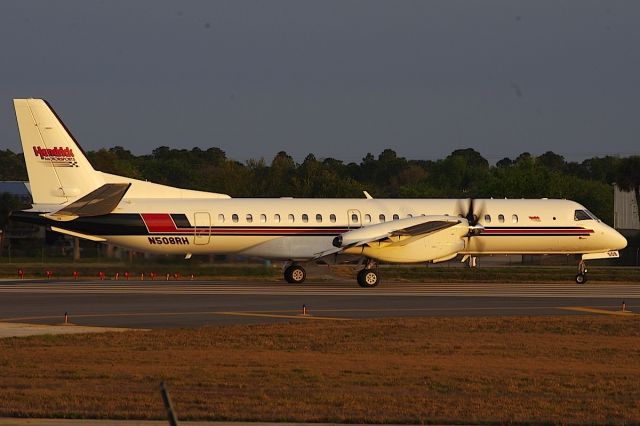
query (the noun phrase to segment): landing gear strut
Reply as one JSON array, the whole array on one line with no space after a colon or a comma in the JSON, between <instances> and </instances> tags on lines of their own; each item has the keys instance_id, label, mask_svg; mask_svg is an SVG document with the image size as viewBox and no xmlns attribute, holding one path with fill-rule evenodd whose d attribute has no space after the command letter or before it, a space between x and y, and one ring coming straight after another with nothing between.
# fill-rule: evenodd
<instances>
[{"instance_id":1,"label":"landing gear strut","mask_svg":"<svg viewBox=\"0 0 640 426\"><path fill-rule=\"evenodd\" d=\"M304 282L306 278L306 272L304 268L298 264L293 263L284 270L284 276L285 280L289 283L296 284L300 284Z\"/></svg>"},{"instance_id":2,"label":"landing gear strut","mask_svg":"<svg viewBox=\"0 0 640 426\"><path fill-rule=\"evenodd\" d=\"M377 266L372 259L368 259L365 265L365 268L359 271L357 275L357 281L359 285L364 288L369 288L377 286L379 282L379 279L377 271Z\"/></svg>"},{"instance_id":3,"label":"landing gear strut","mask_svg":"<svg viewBox=\"0 0 640 426\"><path fill-rule=\"evenodd\" d=\"M584 284L588 281L587 274L587 269L584 260L580 260L578 267L578 273L575 278L576 283L579 284Z\"/></svg>"}]
</instances>

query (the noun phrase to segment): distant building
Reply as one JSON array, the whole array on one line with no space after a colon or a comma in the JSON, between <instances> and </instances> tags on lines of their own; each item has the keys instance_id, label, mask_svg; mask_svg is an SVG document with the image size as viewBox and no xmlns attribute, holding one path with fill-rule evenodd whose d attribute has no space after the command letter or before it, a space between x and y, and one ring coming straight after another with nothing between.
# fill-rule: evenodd
<instances>
[{"instance_id":1,"label":"distant building","mask_svg":"<svg viewBox=\"0 0 640 426\"><path fill-rule=\"evenodd\" d=\"M13 195L18 196L24 201L31 204L31 193L30 189L29 182L19 181L0 181L0 194L7 193Z\"/></svg>"},{"instance_id":2,"label":"distant building","mask_svg":"<svg viewBox=\"0 0 640 426\"><path fill-rule=\"evenodd\" d=\"M636 201L634 192L621 191L616 185L614 188L614 228L621 230L635 231L640 230L640 220L638 214L638 207Z\"/></svg>"},{"instance_id":3,"label":"distant building","mask_svg":"<svg viewBox=\"0 0 640 426\"><path fill-rule=\"evenodd\" d=\"M8 227L0 237L0 257L7 254L11 255L12 249L15 254L23 254L27 252L27 247L31 248L35 244L41 245L45 235L44 229L40 227L28 224L18 223L9 223ZM29 183L21 181L0 181L0 194L7 194L19 198L22 203L28 208L32 202L32 198Z\"/></svg>"}]
</instances>

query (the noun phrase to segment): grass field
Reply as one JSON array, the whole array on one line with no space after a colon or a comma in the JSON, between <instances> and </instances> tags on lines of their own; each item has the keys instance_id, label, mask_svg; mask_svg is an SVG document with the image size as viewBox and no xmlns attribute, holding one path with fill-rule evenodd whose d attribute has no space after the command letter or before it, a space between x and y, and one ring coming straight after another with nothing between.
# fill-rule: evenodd
<instances>
[{"instance_id":1,"label":"grass field","mask_svg":"<svg viewBox=\"0 0 640 426\"><path fill-rule=\"evenodd\" d=\"M53 279L72 279L74 271L78 271L81 279L97 280L100 272L105 272L107 280L113 280L116 273L124 280L124 273L128 271L130 280L138 280L143 272L146 281L150 279L150 272L156 273L156 280L166 280L167 273L173 281L175 272L180 274L181 279L190 279L192 273L195 279L236 279L278 281L283 281L281 263L274 263L271 267L253 263L221 263L217 264L184 262L167 264L147 262L137 262L133 264L122 262L89 263L81 262L39 263L30 259L22 262L0 263L0 278L18 278L17 269L23 269L26 278L45 279L47 269L53 272ZM576 273L576 266L515 266L474 268L441 266L394 266L382 265L380 269L381 279L385 281L440 282L456 281L461 282L572 282ZM611 282L640 283L640 267L630 267L592 266L589 270L589 279L593 282ZM355 265L342 265L334 266L309 264L305 266L308 272L308 279L324 281L337 280L355 280L356 273L362 267Z\"/></svg>"},{"instance_id":2,"label":"grass field","mask_svg":"<svg viewBox=\"0 0 640 426\"><path fill-rule=\"evenodd\" d=\"M560 317L442 318L393 319L214 327L91 335L48 336L0 339L0 416L25 416L103 418L164 418L158 384L166 379L178 414L182 419L403 423L592 423L640 424L640 317L566 316Z\"/></svg>"},{"instance_id":3,"label":"grass field","mask_svg":"<svg viewBox=\"0 0 640 426\"><path fill-rule=\"evenodd\" d=\"M241 277L251 279L275 279L280 277L281 269L276 267L268 267L258 264L227 264L223 263L219 264L197 263L192 264L187 262L166 264L162 263L138 262L131 264L124 262L106 262L102 263L94 262L89 263L81 262L77 263L67 262L56 262L40 263L30 259L22 262L0 263L0 278L17 278L19 269L23 270L25 278L46 279L46 270L53 271L52 279L72 279L74 271L78 271L80 279L99 280L99 272L104 272L107 280L113 280L117 272L120 276L120 280L124 279L125 272L129 273L131 281L140 279L140 275L144 273L145 279L149 281L151 272L156 274L156 280L165 280L166 274L170 274L170 279L174 280L174 274L179 273L181 279L190 279L191 274L194 274L194 279L211 278L219 278L226 279L236 277Z\"/></svg>"}]
</instances>

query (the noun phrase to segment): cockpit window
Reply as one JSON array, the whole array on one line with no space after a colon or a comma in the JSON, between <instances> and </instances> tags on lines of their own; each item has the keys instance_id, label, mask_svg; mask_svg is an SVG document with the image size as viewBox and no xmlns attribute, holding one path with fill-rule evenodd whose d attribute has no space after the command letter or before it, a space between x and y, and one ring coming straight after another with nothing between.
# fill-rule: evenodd
<instances>
[{"instance_id":1,"label":"cockpit window","mask_svg":"<svg viewBox=\"0 0 640 426\"><path fill-rule=\"evenodd\" d=\"M574 220L576 221L589 220L593 220L594 218L585 210L575 210L574 215Z\"/></svg>"},{"instance_id":2,"label":"cockpit window","mask_svg":"<svg viewBox=\"0 0 640 426\"><path fill-rule=\"evenodd\" d=\"M592 219L597 221L600 222L600 219L594 214L588 210L586 210L587 213Z\"/></svg>"}]
</instances>

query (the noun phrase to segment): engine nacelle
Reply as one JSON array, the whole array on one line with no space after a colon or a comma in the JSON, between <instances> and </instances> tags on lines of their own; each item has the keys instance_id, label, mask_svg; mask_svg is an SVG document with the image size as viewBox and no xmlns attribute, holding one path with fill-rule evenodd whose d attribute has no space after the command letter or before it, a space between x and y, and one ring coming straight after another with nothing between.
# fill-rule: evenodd
<instances>
[{"instance_id":1,"label":"engine nacelle","mask_svg":"<svg viewBox=\"0 0 640 426\"><path fill-rule=\"evenodd\" d=\"M465 247L464 237L468 234L468 227L464 224L460 224L439 232L423 237L404 245L399 244L375 243L362 247L362 254L371 258L383 261L395 263L415 263L424 262L449 257L453 257Z\"/></svg>"}]
</instances>

